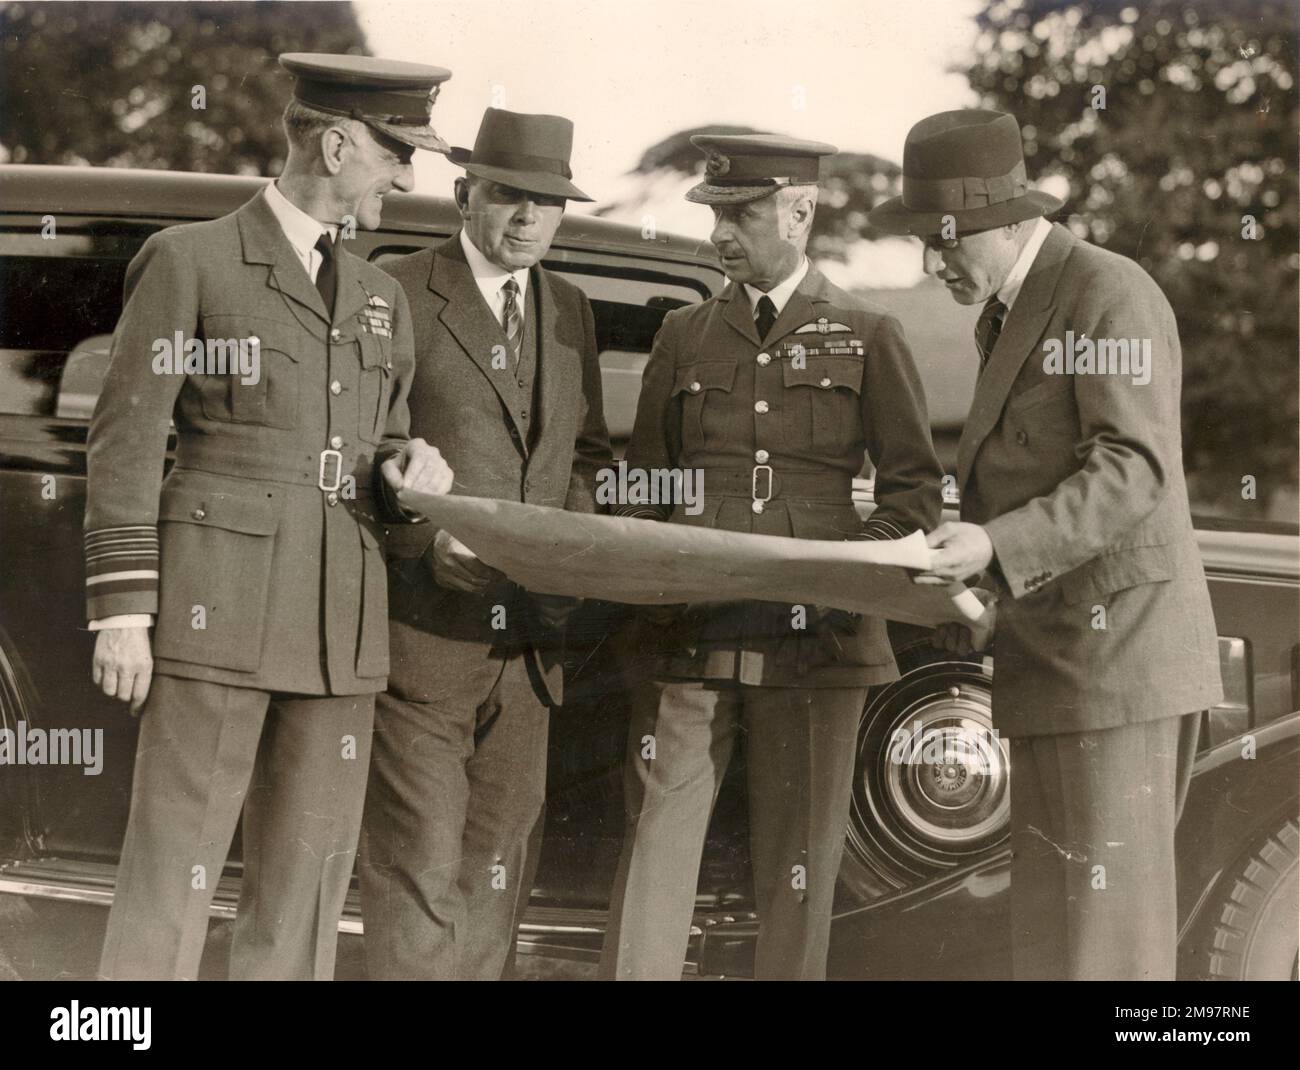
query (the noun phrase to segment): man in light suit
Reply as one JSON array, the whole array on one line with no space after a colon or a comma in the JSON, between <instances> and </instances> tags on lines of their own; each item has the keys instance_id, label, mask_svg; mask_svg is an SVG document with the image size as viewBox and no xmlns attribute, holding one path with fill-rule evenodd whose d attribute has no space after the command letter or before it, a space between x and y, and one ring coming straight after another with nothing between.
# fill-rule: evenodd
<instances>
[{"instance_id":1,"label":"man in light suit","mask_svg":"<svg viewBox=\"0 0 1300 1070\"><path fill-rule=\"evenodd\" d=\"M957 455L962 522L943 524L929 536L938 578L978 577L995 609L994 723L1011 747L1013 972L1017 978L1172 979L1176 953L1174 826L1195 748L1196 712L1221 700L1215 624L1191 520L1182 466L1179 412L1181 365L1177 327L1169 304L1151 277L1130 260L1091 245L1043 219L1061 202L1028 188L1018 125L1011 115L975 109L935 114L912 127L905 144L903 194L872 210L876 227L923 238L925 270L943 281L958 304L984 305L975 331L980 375ZM940 640L954 649L969 650L969 637L950 626Z\"/></svg>"},{"instance_id":2,"label":"man in light suit","mask_svg":"<svg viewBox=\"0 0 1300 1070\"><path fill-rule=\"evenodd\" d=\"M536 836L545 793L549 707L562 701L562 626L572 602L528 594L480 561L448 532L396 528L389 543L393 662L389 690L378 702L373 766L362 839L362 893L368 970L372 978L496 979L510 972L518 917L526 905L537 860ZM456 471L455 493L594 512L596 473L612 461L603 412L593 313L581 290L541 266L569 199L590 200L570 179L571 122L559 117L487 109L473 151L454 149L450 157L468 172L454 187L464 229L441 246L389 264L412 308L417 369L410 399L413 428L435 436Z\"/></svg>"},{"instance_id":3,"label":"man in light suit","mask_svg":"<svg viewBox=\"0 0 1300 1070\"><path fill-rule=\"evenodd\" d=\"M85 527L88 614L98 635L92 674L104 692L143 708L130 810L99 972L112 979L193 979L202 956L209 907L242 809L244 869L229 972L240 979L332 979L338 922L351 876L363 804L374 702L389 669L382 524L420 518L403 512L394 491L447 492L452 474L434 448L408 437L407 395L414 371L410 318L402 291L381 271L345 250L335 236L348 216L369 230L379 226L382 195L412 186L413 148L446 149L429 124L432 89L451 75L445 69L349 56L288 54L280 62L298 77L284 120L291 148L281 177L231 216L162 230L149 239L128 270L125 305L88 438L88 491ZM170 423L177 434L175 468L163 479Z\"/></svg>"}]
</instances>

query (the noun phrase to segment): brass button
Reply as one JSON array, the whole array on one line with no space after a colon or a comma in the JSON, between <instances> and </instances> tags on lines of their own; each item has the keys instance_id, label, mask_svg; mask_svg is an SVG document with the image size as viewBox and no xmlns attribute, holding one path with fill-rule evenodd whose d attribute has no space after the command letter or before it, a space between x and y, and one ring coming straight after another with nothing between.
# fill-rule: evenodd
<instances>
[{"instance_id":1,"label":"brass button","mask_svg":"<svg viewBox=\"0 0 1300 1070\"><path fill-rule=\"evenodd\" d=\"M341 383L337 380L333 380L329 385L329 389L332 394L337 396L341 393L342 389Z\"/></svg>"},{"instance_id":2,"label":"brass button","mask_svg":"<svg viewBox=\"0 0 1300 1070\"><path fill-rule=\"evenodd\" d=\"M192 513L192 518L198 521L204 520L206 516L205 510L201 508L196 508Z\"/></svg>"},{"instance_id":3,"label":"brass button","mask_svg":"<svg viewBox=\"0 0 1300 1070\"><path fill-rule=\"evenodd\" d=\"M702 388L702 384L698 381L693 381L689 388L691 392L696 393L700 392Z\"/></svg>"},{"instance_id":4,"label":"brass button","mask_svg":"<svg viewBox=\"0 0 1300 1070\"><path fill-rule=\"evenodd\" d=\"M332 507L337 505L339 501L339 496L337 492L330 492L327 496L326 500L328 505Z\"/></svg>"},{"instance_id":5,"label":"brass button","mask_svg":"<svg viewBox=\"0 0 1300 1070\"><path fill-rule=\"evenodd\" d=\"M831 386L831 381L829 377L824 377L819 381L819 385L823 388L827 388Z\"/></svg>"},{"instance_id":6,"label":"brass button","mask_svg":"<svg viewBox=\"0 0 1300 1070\"><path fill-rule=\"evenodd\" d=\"M771 356L766 352L758 354L757 359L758 364L765 367L771 362Z\"/></svg>"},{"instance_id":7,"label":"brass button","mask_svg":"<svg viewBox=\"0 0 1300 1070\"><path fill-rule=\"evenodd\" d=\"M769 410L769 403L761 399L760 401L756 402L754 406L755 411L760 414L766 414Z\"/></svg>"},{"instance_id":8,"label":"brass button","mask_svg":"<svg viewBox=\"0 0 1300 1070\"><path fill-rule=\"evenodd\" d=\"M337 327L330 330L330 337L332 341L337 342L341 339L341 330Z\"/></svg>"},{"instance_id":9,"label":"brass button","mask_svg":"<svg viewBox=\"0 0 1300 1070\"><path fill-rule=\"evenodd\" d=\"M1023 446L1027 444L1028 440L1027 434L1022 430L1017 432L1016 437L1017 443Z\"/></svg>"},{"instance_id":10,"label":"brass button","mask_svg":"<svg viewBox=\"0 0 1300 1070\"><path fill-rule=\"evenodd\" d=\"M765 464L769 461L770 457L769 451L762 449L757 449L754 455L756 463L761 464Z\"/></svg>"},{"instance_id":11,"label":"brass button","mask_svg":"<svg viewBox=\"0 0 1300 1070\"><path fill-rule=\"evenodd\" d=\"M764 513L765 505L764 501L758 500L754 500L751 505L752 511L756 514Z\"/></svg>"},{"instance_id":12,"label":"brass button","mask_svg":"<svg viewBox=\"0 0 1300 1070\"><path fill-rule=\"evenodd\" d=\"M338 435L333 435L330 440L330 446L332 449L339 450L343 445L343 441L342 437Z\"/></svg>"}]
</instances>

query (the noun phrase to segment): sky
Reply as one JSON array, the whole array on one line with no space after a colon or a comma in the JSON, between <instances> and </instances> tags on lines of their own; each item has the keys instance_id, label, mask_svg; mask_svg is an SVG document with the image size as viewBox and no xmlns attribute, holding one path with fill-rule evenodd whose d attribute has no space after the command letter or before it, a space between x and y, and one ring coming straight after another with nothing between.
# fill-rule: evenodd
<instances>
[{"instance_id":1,"label":"sky","mask_svg":"<svg viewBox=\"0 0 1300 1070\"><path fill-rule=\"evenodd\" d=\"M353 0L373 55L445 66L454 72L434 107L433 126L453 145L471 146L485 106L494 105L516 111L561 114L575 121L574 181L599 201L607 198L648 146L679 130L709 123L741 124L829 142L846 151L872 152L900 162L907 128L927 114L975 103L964 77L946 72L972 45L978 0L926 0L921 4L889 0L480 0ZM458 170L437 154L417 153L417 191L446 195Z\"/></svg>"}]
</instances>

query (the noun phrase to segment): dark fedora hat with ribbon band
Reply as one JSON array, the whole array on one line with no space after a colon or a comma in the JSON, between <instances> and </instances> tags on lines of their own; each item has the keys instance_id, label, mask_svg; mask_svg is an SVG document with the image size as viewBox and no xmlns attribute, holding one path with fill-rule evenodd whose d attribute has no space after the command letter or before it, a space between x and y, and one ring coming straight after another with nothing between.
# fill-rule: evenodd
<instances>
[{"instance_id":1,"label":"dark fedora hat with ribbon band","mask_svg":"<svg viewBox=\"0 0 1300 1070\"><path fill-rule=\"evenodd\" d=\"M581 201L593 200L570 181L572 175L569 165L572 150L573 122L560 116L517 113L490 107L485 110L473 150L456 147L451 149L448 158L471 174L529 192Z\"/></svg>"},{"instance_id":2,"label":"dark fedora hat with ribbon band","mask_svg":"<svg viewBox=\"0 0 1300 1070\"><path fill-rule=\"evenodd\" d=\"M917 122L909 131L904 147L902 196L889 199L869 211L869 223L884 232L924 237L940 233L951 216L958 236L1049 214L1062 207L1062 200L1028 187L1019 124L1013 115L989 110L966 109L939 113Z\"/></svg>"},{"instance_id":3,"label":"dark fedora hat with ribbon band","mask_svg":"<svg viewBox=\"0 0 1300 1070\"><path fill-rule=\"evenodd\" d=\"M400 142L418 148L445 153L450 148L430 124L432 108L442 83L451 78L451 71L441 67L361 56L317 53L286 53L279 57L280 64L295 77L294 97L303 104L320 111L356 119Z\"/></svg>"}]
</instances>

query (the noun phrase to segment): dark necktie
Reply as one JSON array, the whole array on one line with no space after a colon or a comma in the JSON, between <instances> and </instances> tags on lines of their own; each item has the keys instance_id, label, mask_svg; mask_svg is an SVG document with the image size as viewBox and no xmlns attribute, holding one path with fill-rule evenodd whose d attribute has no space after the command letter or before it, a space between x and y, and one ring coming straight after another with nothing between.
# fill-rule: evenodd
<instances>
[{"instance_id":1,"label":"dark necktie","mask_svg":"<svg viewBox=\"0 0 1300 1070\"><path fill-rule=\"evenodd\" d=\"M503 298L502 325L512 349L517 366L520 358L522 335L522 317L518 303L519 285L511 275L501 287Z\"/></svg>"},{"instance_id":2,"label":"dark necktie","mask_svg":"<svg viewBox=\"0 0 1300 1070\"><path fill-rule=\"evenodd\" d=\"M774 303L769 296L763 295L757 303L756 327L761 343L770 332L775 322L777 315Z\"/></svg>"},{"instance_id":3,"label":"dark necktie","mask_svg":"<svg viewBox=\"0 0 1300 1070\"><path fill-rule=\"evenodd\" d=\"M333 244L327 231L321 234L314 247L320 254L322 258L315 280L315 284L332 319L334 310L337 281L336 264Z\"/></svg>"},{"instance_id":4,"label":"dark necktie","mask_svg":"<svg viewBox=\"0 0 1300 1070\"><path fill-rule=\"evenodd\" d=\"M1006 305L995 296L987 301L978 319L975 330L975 339L980 358L980 373L984 370L1000 335L1007 311Z\"/></svg>"}]
</instances>

